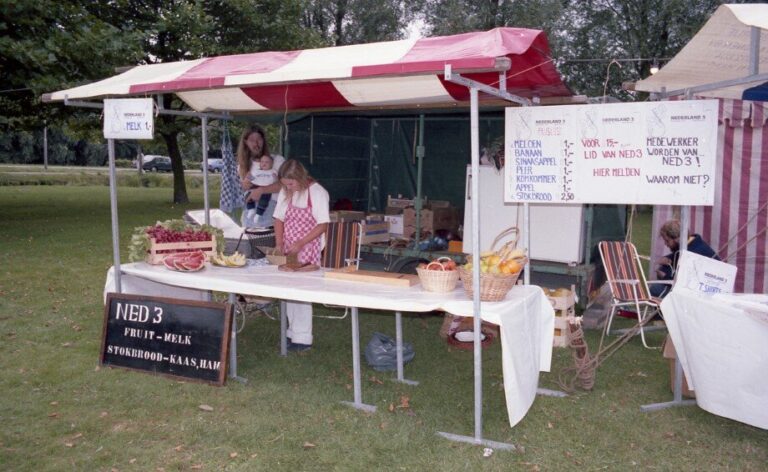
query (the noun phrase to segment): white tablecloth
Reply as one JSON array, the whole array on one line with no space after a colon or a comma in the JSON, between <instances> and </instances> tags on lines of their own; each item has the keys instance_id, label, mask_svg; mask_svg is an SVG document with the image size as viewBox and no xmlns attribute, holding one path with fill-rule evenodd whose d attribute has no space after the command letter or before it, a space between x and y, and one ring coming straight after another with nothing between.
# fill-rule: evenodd
<instances>
[{"instance_id":1,"label":"white tablecloth","mask_svg":"<svg viewBox=\"0 0 768 472\"><path fill-rule=\"evenodd\" d=\"M706 411L768 430L768 295L720 294L710 296L684 288L676 287L664 300L661 306L669 332L691 389L695 390L697 404Z\"/></svg>"},{"instance_id":2,"label":"white tablecloth","mask_svg":"<svg viewBox=\"0 0 768 472\"><path fill-rule=\"evenodd\" d=\"M209 266L198 272L173 272L160 265L150 265L142 262L122 265L123 281L128 276L166 285L153 290L144 285L137 293L131 285L136 285L132 279L123 292L153 295L175 296L168 292L168 286L207 291L208 290L300 301L404 312L422 312L441 310L460 316L473 316L473 304L460 287L447 295L423 291L420 286L402 287L338 280L323 277L323 271L304 273L280 272L275 266L235 268ZM539 371L550 371L554 328L554 311L542 290L535 286L515 286L503 302L482 302L481 311L483 320L500 325L505 392L510 423L512 427L524 417L536 397ZM110 268L104 292L114 291L114 278Z\"/></svg>"}]
</instances>

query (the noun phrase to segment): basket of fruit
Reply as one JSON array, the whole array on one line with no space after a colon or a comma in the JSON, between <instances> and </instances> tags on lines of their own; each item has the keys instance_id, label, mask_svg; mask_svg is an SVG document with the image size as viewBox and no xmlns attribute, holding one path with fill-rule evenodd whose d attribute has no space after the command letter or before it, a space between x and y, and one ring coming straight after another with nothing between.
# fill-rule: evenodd
<instances>
[{"instance_id":1,"label":"basket of fruit","mask_svg":"<svg viewBox=\"0 0 768 472\"><path fill-rule=\"evenodd\" d=\"M480 301L501 301L516 283L522 270L527 262L524 250L513 248L516 244L516 239L505 244L497 251L492 250L481 253L480 263ZM458 269L465 291L469 297L473 297L473 262L470 257L469 262ZM501 236L508 234L512 229L516 234L517 228L512 228L502 233L494 242L493 247Z\"/></svg>"},{"instance_id":2,"label":"basket of fruit","mask_svg":"<svg viewBox=\"0 0 768 472\"><path fill-rule=\"evenodd\" d=\"M145 260L151 264L163 264L166 257L173 254L202 252L207 259L223 249L224 238L222 231L206 224L200 227L190 225L182 220L168 220L163 222L158 222L154 226L140 227L136 228L132 236L129 251L129 260L134 261Z\"/></svg>"},{"instance_id":3,"label":"basket of fruit","mask_svg":"<svg viewBox=\"0 0 768 472\"><path fill-rule=\"evenodd\" d=\"M418 275L422 286L424 290L432 292L444 293L454 291L459 278L456 263L448 257L441 257L428 263L422 263L416 269Z\"/></svg>"}]
</instances>

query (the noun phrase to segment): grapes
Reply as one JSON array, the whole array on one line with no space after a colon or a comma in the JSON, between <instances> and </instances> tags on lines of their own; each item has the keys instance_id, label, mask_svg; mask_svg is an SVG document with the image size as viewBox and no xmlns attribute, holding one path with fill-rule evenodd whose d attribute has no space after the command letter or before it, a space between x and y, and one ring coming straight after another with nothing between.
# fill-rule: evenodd
<instances>
[{"instance_id":1,"label":"grapes","mask_svg":"<svg viewBox=\"0 0 768 472\"><path fill-rule=\"evenodd\" d=\"M157 243L193 242L204 241L211 241L212 237L211 234L205 231L198 231L190 227L187 228L182 231L171 230L161 225L154 225L156 226L147 227L146 232L150 238L154 238Z\"/></svg>"}]
</instances>

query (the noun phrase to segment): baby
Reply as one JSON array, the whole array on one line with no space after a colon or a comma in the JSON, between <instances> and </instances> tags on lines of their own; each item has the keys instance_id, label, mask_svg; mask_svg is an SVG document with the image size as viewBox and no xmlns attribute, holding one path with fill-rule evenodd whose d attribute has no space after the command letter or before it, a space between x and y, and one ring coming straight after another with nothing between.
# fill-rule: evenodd
<instances>
[{"instance_id":1,"label":"baby","mask_svg":"<svg viewBox=\"0 0 768 472\"><path fill-rule=\"evenodd\" d=\"M267 155L263 155L260 159L259 164L259 170L255 172L251 170L251 183L256 187L261 187L271 185L277 181L277 171L273 169L273 160L271 156ZM247 201L246 208L251 209L256 208L256 215L263 215L271 199L272 194L266 193L260 196L258 203L251 200Z\"/></svg>"}]
</instances>

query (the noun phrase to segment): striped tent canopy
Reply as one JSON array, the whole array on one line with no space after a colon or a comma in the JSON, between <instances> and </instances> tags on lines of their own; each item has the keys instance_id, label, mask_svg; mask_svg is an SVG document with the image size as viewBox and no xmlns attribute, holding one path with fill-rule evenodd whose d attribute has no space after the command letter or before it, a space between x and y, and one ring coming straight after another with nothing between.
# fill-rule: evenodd
<instances>
[{"instance_id":1,"label":"striped tent canopy","mask_svg":"<svg viewBox=\"0 0 768 472\"><path fill-rule=\"evenodd\" d=\"M263 113L290 110L335 110L361 108L408 108L458 106L469 101L468 88L444 80L444 67L449 64L453 71L471 79L498 87L501 73L506 76L506 86L509 93L528 98L567 97L573 95L563 82L552 60L546 36L542 31L516 28L497 28L489 31L448 36L293 51L269 52L224 56L187 61L137 66L121 74L93 83L44 95L43 101L55 101L148 96L165 93L175 93L193 109L200 112ZM481 95L481 100L489 101L491 97Z\"/></svg>"}]
</instances>

